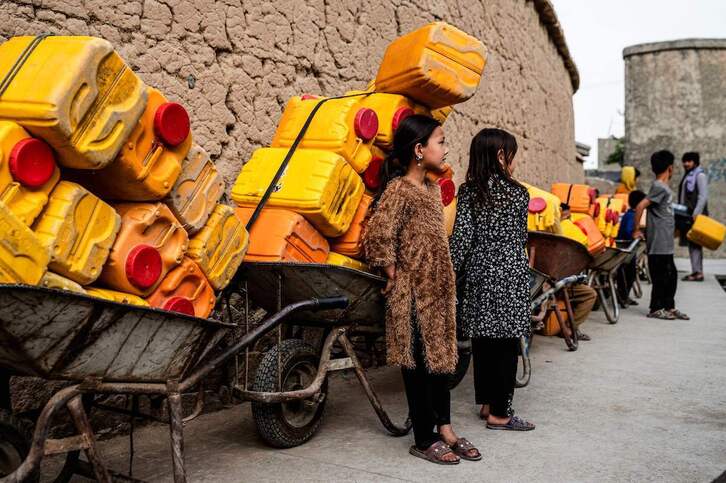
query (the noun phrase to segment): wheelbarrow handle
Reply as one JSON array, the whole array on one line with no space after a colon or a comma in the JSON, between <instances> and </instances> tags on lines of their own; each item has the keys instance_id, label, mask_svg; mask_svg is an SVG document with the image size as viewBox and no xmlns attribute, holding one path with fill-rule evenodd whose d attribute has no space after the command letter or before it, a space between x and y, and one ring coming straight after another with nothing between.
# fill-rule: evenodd
<instances>
[{"instance_id":1,"label":"wheelbarrow handle","mask_svg":"<svg viewBox=\"0 0 726 483\"><path fill-rule=\"evenodd\" d=\"M321 298L316 300L316 304L313 308L313 310L321 310L344 309L349 306L350 302L348 298L344 296L339 296L337 297L331 297Z\"/></svg>"}]
</instances>

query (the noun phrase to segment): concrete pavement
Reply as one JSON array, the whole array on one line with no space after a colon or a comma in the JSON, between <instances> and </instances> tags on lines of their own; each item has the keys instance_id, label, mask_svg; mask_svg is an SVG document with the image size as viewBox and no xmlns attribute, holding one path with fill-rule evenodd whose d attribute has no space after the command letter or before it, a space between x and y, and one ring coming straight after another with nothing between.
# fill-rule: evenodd
<instances>
[{"instance_id":1,"label":"concrete pavement","mask_svg":"<svg viewBox=\"0 0 726 483\"><path fill-rule=\"evenodd\" d=\"M185 428L186 460L191 481L215 482L332 481L382 482L403 481L577 481L607 482L638 481L711 481L726 470L726 295L713 276L726 273L726 260L706 262L706 283L679 283L678 306L692 317L691 321L659 321L645 318L650 287L645 285L645 295L639 306L623 311L618 325L609 325L601 312L594 312L583 328L594 340L582 343L578 352L568 353L561 339L536 336L533 349L533 376L529 387L516 391L514 405L517 413L537 423L537 430L525 434L487 430L477 417L471 373L452 394L452 419L456 430L479 446L485 458L481 463L463 462L455 467L437 466L407 455L411 437L393 438L385 433L351 373L332 378L326 416L319 433L304 446L278 451L264 446L257 437L248 404L200 417ZM167 428L155 425L137 431L135 477L154 481L171 481ZM406 408L398 369L386 368L372 371L371 378L390 413L402 420ZM125 470L128 438L121 437L101 443L101 451L112 468ZM678 260L679 268L685 269L685 260Z\"/></svg>"}]
</instances>

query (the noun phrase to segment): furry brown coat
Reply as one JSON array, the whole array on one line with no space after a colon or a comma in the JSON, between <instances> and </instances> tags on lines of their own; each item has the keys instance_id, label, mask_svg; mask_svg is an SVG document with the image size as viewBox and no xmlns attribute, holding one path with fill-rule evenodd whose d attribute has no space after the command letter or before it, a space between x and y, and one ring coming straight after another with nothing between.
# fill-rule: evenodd
<instances>
[{"instance_id":1,"label":"furry brown coat","mask_svg":"<svg viewBox=\"0 0 726 483\"><path fill-rule=\"evenodd\" d=\"M405 178L396 178L388 184L369 221L363 241L363 246L367 261L372 266L380 268L394 263L396 269L393 288L388 296L386 312L386 339L388 364L411 368L415 367L412 351L412 306L414 302L428 370L433 373L450 373L454 371L457 361L456 325L455 316L455 281L444 224L440 190L438 184L428 183L425 190Z\"/></svg>"}]
</instances>

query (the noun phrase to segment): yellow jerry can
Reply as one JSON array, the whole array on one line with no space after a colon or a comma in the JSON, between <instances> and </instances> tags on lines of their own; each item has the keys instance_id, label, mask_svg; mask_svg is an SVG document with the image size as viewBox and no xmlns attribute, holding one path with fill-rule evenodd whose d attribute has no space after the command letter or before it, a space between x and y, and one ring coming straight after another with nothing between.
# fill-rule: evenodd
<instances>
[{"instance_id":1,"label":"yellow jerry can","mask_svg":"<svg viewBox=\"0 0 726 483\"><path fill-rule=\"evenodd\" d=\"M33 231L16 217L3 202L0 202L0 283L37 285L46 271L50 258L49 250L43 245Z\"/></svg>"},{"instance_id":2,"label":"yellow jerry can","mask_svg":"<svg viewBox=\"0 0 726 483\"><path fill-rule=\"evenodd\" d=\"M49 269L82 285L90 284L98 278L105 263L120 227L120 217L112 207L78 184L66 181L60 181L52 192L48 203L32 227L43 245L51 250L51 260Z\"/></svg>"},{"instance_id":3,"label":"yellow jerry can","mask_svg":"<svg viewBox=\"0 0 726 483\"><path fill-rule=\"evenodd\" d=\"M82 294L86 294L86 292L81 285L69 279L49 271L46 272L37 285L47 288L77 293Z\"/></svg>"},{"instance_id":4,"label":"yellow jerry can","mask_svg":"<svg viewBox=\"0 0 726 483\"><path fill-rule=\"evenodd\" d=\"M558 234L561 230L560 225L561 212L560 205L560 199L553 194L536 187L523 182L519 182L528 189L530 197L528 208L528 231L544 231Z\"/></svg>"},{"instance_id":5,"label":"yellow jerry can","mask_svg":"<svg viewBox=\"0 0 726 483\"><path fill-rule=\"evenodd\" d=\"M223 179L206 151L198 145L193 145L182 164L182 171L165 201L168 206L190 235L194 234L202 228L224 192L225 187Z\"/></svg>"},{"instance_id":6,"label":"yellow jerry can","mask_svg":"<svg viewBox=\"0 0 726 483\"><path fill-rule=\"evenodd\" d=\"M74 173L75 178L95 193L105 199L131 201L153 201L162 199L170 192L181 171L181 165L192 145L192 139L189 117L186 110L178 103L170 102L156 89L148 88L148 101L144 112L116 158L103 169L94 171L85 170Z\"/></svg>"},{"instance_id":7,"label":"yellow jerry can","mask_svg":"<svg viewBox=\"0 0 726 483\"><path fill-rule=\"evenodd\" d=\"M695 220L693 225L687 234L688 240L711 250L717 250L721 245L726 237L726 226L712 218L704 215L698 215Z\"/></svg>"},{"instance_id":8,"label":"yellow jerry can","mask_svg":"<svg viewBox=\"0 0 726 483\"><path fill-rule=\"evenodd\" d=\"M401 94L410 97L432 109L436 109L466 101L474 95L479 84L486 62L486 49L481 41L444 22L434 22L396 39L387 48L375 80L375 85L378 92Z\"/></svg>"},{"instance_id":9,"label":"yellow jerry can","mask_svg":"<svg viewBox=\"0 0 726 483\"><path fill-rule=\"evenodd\" d=\"M392 149L393 145L393 136L398 126L405 118L415 114L417 106L413 101L402 95L381 93L374 93L360 99L360 105L375 112L378 119L378 131L374 143L384 149Z\"/></svg>"},{"instance_id":10,"label":"yellow jerry can","mask_svg":"<svg viewBox=\"0 0 726 483\"><path fill-rule=\"evenodd\" d=\"M564 219L566 220L561 220L560 225L562 230L561 234L566 237L576 241L580 243L587 248L588 246L588 237L586 233L570 219Z\"/></svg>"},{"instance_id":11,"label":"yellow jerry can","mask_svg":"<svg viewBox=\"0 0 726 483\"><path fill-rule=\"evenodd\" d=\"M56 165L54 153L44 141L32 137L19 125L13 122L0 120L0 201L4 202L10 210L14 214L25 224L30 226L46 204L50 193L60 178L60 171Z\"/></svg>"},{"instance_id":12,"label":"yellow jerry can","mask_svg":"<svg viewBox=\"0 0 726 483\"><path fill-rule=\"evenodd\" d=\"M329 252L328 257L326 262L327 264L345 267L365 272L369 271L368 265L361 261L348 257L344 255L333 252Z\"/></svg>"},{"instance_id":13,"label":"yellow jerry can","mask_svg":"<svg viewBox=\"0 0 726 483\"><path fill-rule=\"evenodd\" d=\"M291 210L300 213L326 237L337 237L342 235L348 230L359 205L364 192L364 186L360 177L342 157L330 151L298 149L293 155L266 206ZM243 167L232 189L232 198L240 207L256 207L272 180L288 151L288 148L260 148L255 151L250 159Z\"/></svg>"},{"instance_id":14,"label":"yellow jerry can","mask_svg":"<svg viewBox=\"0 0 726 483\"><path fill-rule=\"evenodd\" d=\"M109 301L130 305L145 307L150 307L150 305L147 301L140 297L135 295L108 289L95 287L87 287L85 288L87 295Z\"/></svg>"},{"instance_id":15,"label":"yellow jerry can","mask_svg":"<svg viewBox=\"0 0 726 483\"><path fill-rule=\"evenodd\" d=\"M623 210L623 200L610 196L601 196L596 199L596 203L600 206L597 210L597 217L595 217L595 221L601 233L607 238L612 237L616 237L619 230L620 222L620 214Z\"/></svg>"},{"instance_id":16,"label":"yellow jerry can","mask_svg":"<svg viewBox=\"0 0 726 483\"><path fill-rule=\"evenodd\" d=\"M234 208L219 203L215 208L204 227L190 240L189 249L187 256L197 263L215 290L220 290L227 286L245 257L249 243L249 236L242 222L235 214Z\"/></svg>"},{"instance_id":17,"label":"yellow jerry can","mask_svg":"<svg viewBox=\"0 0 726 483\"><path fill-rule=\"evenodd\" d=\"M436 120L443 125L451 114L454 112L454 108L451 106L444 106L444 107L430 111L430 116Z\"/></svg>"},{"instance_id":18,"label":"yellow jerry can","mask_svg":"<svg viewBox=\"0 0 726 483\"><path fill-rule=\"evenodd\" d=\"M143 83L114 50L110 42L99 38L79 36L15 37L0 45L0 118L18 122L35 136L43 139L55 149L60 164L66 167L84 169L100 169L112 161L137 123L145 107L147 94Z\"/></svg>"},{"instance_id":19,"label":"yellow jerry can","mask_svg":"<svg viewBox=\"0 0 726 483\"><path fill-rule=\"evenodd\" d=\"M362 96L330 100L324 103L316 113L305 134L299 148L326 150L342 156L359 173L365 171L372 158L370 147L375 139L379 126L378 117L373 110L361 105ZM283 113L272 141L271 147L291 147L310 114L322 98L304 98L296 96L290 99Z\"/></svg>"},{"instance_id":20,"label":"yellow jerry can","mask_svg":"<svg viewBox=\"0 0 726 483\"><path fill-rule=\"evenodd\" d=\"M443 207L444 224L446 231L448 237L452 236L454 228L456 216L457 197L454 197L451 203Z\"/></svg>"}]
</instances>

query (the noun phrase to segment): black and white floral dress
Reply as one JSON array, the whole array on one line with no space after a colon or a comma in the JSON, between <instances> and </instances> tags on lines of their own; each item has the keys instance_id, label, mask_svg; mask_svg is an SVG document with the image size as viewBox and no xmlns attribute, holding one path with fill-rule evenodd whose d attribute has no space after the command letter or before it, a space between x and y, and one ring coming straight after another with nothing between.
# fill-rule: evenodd
<instances>
[{"instance_id":1,"label":"black and white floral dress","mask_svg":"<svg viewBox=\"0 0 726 483\"><path fill-rule=\"evenodd\" d=\"M457 323L467 337L516 338L530 334L529 284L529 273L525 247L527 239L527 207L530 198L525 188L511 183L496 175L490 179L490 199L485 207L476 203L473 188L466 183L461 186L458 195L456 220L450 243L452 261L457 275L464 277L462 291L458 306Z\"/></svg>"}]
</instances>

